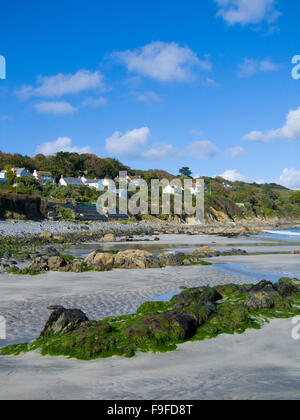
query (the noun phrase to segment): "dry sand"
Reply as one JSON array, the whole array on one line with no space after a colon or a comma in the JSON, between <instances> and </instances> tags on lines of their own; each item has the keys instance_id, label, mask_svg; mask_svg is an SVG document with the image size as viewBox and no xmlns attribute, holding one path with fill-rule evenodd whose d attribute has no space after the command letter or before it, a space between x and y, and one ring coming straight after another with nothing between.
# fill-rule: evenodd
<instances>
[{"instance_id":1,"label":"dry sand","mask_svg":"<svg viewBox=\"0 0 300 420\"><path fill-rule=\"evenodd\" d=\"M140 354L130 359L115 357L109 359L86 362L66 359L62 357L43 357L36 353L31 353L15 357L0 357L0 399L121 399L128 400L151 399L272 399L300 399L300 342L291 339L291 320L276 320L267 325L261 331L249 330L243 335L224 335L212 340L200 342L190 342L179 346L176 352L161 354Z\"/></svg>"}]
</instances>

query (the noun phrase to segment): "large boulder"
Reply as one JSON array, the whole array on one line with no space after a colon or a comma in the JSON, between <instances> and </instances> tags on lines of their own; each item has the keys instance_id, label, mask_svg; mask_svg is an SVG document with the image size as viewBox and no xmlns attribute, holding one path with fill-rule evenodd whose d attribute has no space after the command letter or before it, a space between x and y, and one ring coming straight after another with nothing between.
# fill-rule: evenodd
<instances>
[{"instance_id":1,"label":"large boulder","mask_svg":"<svg viewBox=\"0 0 300 420\"><path fill-rule=\"evenodd\" d=\"M62 267L66 267L67 265L67 263L64 258L63 258L59 256L54 256L56 257L50 257L48 260L48 267L49 271L59 271Z\"/></svg>"},{"instance_id":2,"label":"large boulder","mask_svg":"<svg viewBox=\"0 0 300 420\"><path fill-rule=\"evenodd\" d=\"M85 263L89 265L92 265L100 269L109 269L113 268L114 264L114 255L110 254L111 253L97 252L93 252L85 259Z\"/></svg>"},{"instance_id":3,"label":"large boulder","mask_svg":"<svg viewBox=\"0 0 300 420\"><path fill-rule=\"evenodd\" d=\"M46 337L53 334L63 334L71 332L82 326L88 324L89 320L85 314L81 310L77 309L66 309L61 306L54 306L47 309L53 310L40 336L42 338Z\"/></svg>"},{"instance_id":4,"label":"large boulder","mask_svg":"<svg viewBox=\"0 0 300 420\"><path fill-rule=\"evenodd\" d=\"M115 255L114 260L114 268L133 269L159 268L161 267L161 262L160 264L159 258L148 252L143 250L127 250L125 251L121 251Z\"/></svg>"}]
</instances>

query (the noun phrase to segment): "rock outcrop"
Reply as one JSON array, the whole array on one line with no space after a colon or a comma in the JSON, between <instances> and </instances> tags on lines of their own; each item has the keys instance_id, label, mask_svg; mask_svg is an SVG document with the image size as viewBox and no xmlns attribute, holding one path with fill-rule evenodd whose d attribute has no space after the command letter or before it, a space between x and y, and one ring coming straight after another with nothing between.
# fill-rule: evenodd
<instances>
[{"instance_id":1,"label":"rock outcrop","mask_svg":"<svg viewBox=\"0 0 300 420\"><path fill-rule=\"evenodd\" d=\"M47 322L40 336L42 338L55 334L62 334L69 333L77 329L82 326L86 326L88 324L89 320L85 314L81 310L77 309L66 309L61 306L53 306L48 308L49 310L53 310L48 321Z\"/></svg>"}]
</instances>

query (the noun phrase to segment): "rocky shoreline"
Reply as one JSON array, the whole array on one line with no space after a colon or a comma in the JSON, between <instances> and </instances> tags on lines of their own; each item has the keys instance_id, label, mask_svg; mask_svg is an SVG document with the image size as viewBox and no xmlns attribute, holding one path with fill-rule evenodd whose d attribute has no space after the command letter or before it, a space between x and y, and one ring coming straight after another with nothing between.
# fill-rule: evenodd
<instances>
[{"instance_id":1,"label":"rocky shoreline","mask_svg":"<svg viewBox=\"0 0 300 420\"><path fill-rule=\"evenodd\" d=\"M82 241L97 240L106 234L112 234L116 236L123 237L134 235L149 235L149 236L161 234L188 234L192 235L207 234L213 235L236 236L250 234L257 234L267 230L288 229L300 227L300 221L290 220L273 220L252 219L236 222L209 224L190 224L158 222L113 222L109 223L105 222L96 222L84 223L43 221L39 222L26 221L0 221L0 237L38 238L44 232L49 232L54 237L58 235L62 236L68 240L75 240L82 239Z\"/></svg>"}]
</instances>

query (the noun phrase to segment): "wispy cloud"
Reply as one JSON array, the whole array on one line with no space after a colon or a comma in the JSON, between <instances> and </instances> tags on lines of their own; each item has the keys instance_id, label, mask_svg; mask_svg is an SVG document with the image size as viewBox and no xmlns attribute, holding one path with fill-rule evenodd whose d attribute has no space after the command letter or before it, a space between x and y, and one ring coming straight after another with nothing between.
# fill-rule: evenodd
<instances>
[{"instance_id":1,"label":"wispy cloud","mask_svg":"<svg viewBox=\"0 0 300 420\"><path fill-rule=\"evenodd\" d=\"M252 24L258 24L264 21L270 24L275 23L281 14L275 7L277 2L274 0L214 0L220 8L217 15L223 18L225 22L230 25L237 24L243 25Z\"/></svg>"},{"instance_id":2,"label":"wispy cloud","mask_svg":"<svg viewBox=\"0 0 300 420\"><path fill-rule=\"evenodd\" d=\"M98 71L79 70L74 74L64 74L60 73L54 76L47 77L41 76L38 77L37 82L38 86L34 87L30 85L23 85L16 93L21 99L25 100L31 97L50 97L48 98L60 97L67 95L75 94L86 91L104 89L103 75Z\"/></svg>"},{"instance_id":3,"label":"wispy cloud","mask_svg":"<svg viewBox=\"0 0 300 420\"><path fill-rule=\"evenodd\" d=\"M234 158L245 155L247 153L246 149L240 146L235 146L237 147L230 148L225 151L225 153L228 157L233 158Z\"/></svg>"},{"instance_id":4,"label":"wispy cloud","mask_svg":"<svg viewBox=\"0 0 300 420\"><path fill-rule=\"evenodd\" d=\"M138 95L138 100L142 102L148 103L155 102L160 102L162 101L162 97L156 93L151 91L147 92L145 92Z\"/></svg>"},{"instance_id":5,"label":"wispy cloud","mask_svg":"<svg viewBox=\"0 0 300 420\"><path fill-rule=\"evenodd\" d=\"M268 58L267 58L263 60L258 60L251 58L245 58L243 62L239 65L238 74L239 77L250 77L259 73L261 73L274 72L279 70L279 66L275 64Z\"/></svg>"},{"instance_id":6,"label":"wispy cloud","mask_svg":"<svg viewBox=\"0 0 300 420\"><path fill-rule=\"evenodd\" d=\"M89 146L81 147L76 146L72 145L72 139L68 137L59 137L58 139L52 142L46 142L36 147L36 154L53 155L57 153L62 151L66 152L85 153L89 153L91 152L91 148Z\"/></svg>"},{"instance_id":7,"label":"wispy cloud","mask_svg":"<svg viewBox=\"0 0 300 420\"><path fill-rule=\"evenodd\" d=\"M41 102L35 105L35 108L38 113L45 114L63 115L72 114L78 110L70 104L67 102L61 101L59 102Z\"/></svg>"},{"instance_id":8,"label":"wispy cloud","mask_svg":"<svg viewBox=\"0 0 300 420\"><path fill-rule=\"evenodd\" d=\"M170 43L160 42L153 42L135 50L129 50L113 53L112 56L127 66L128 71L163 82L187 82L194 78L194 69L209 70L213 67L209 56L207 55L201 60L193 51L186 46L182 46L174 42Z\"/></svg>"},{"instance_id":9,"label":"wispy cloud","mask_svg":"<svg viewBox=\"0 0 300 420\"><path fill-rule=\"evenodd\" d=\"M91 107L95 108L106 105L108 101L108 99L104 97L100 96L102 97L95 98L89 97L85 99L82 103L82 106L87 107Z\"/></svg>"}]
</instances>

